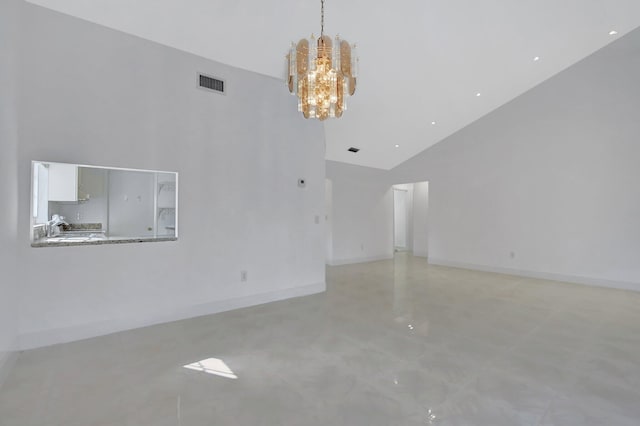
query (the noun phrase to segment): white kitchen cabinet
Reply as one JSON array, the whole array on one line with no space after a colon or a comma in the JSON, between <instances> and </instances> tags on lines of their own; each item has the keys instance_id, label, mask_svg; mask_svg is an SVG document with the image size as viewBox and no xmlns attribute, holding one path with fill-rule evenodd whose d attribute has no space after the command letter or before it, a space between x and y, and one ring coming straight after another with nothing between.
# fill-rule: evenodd
<instances>
[{"instance_id":1,"label":"white kitchen cabinet","mask_svg":"<svg viewBox=\"0 0 640 426\"><path fill-rule=\"evenodd\" d=\"M62 202L69 202L88 201L90 198L104 195L105 191L104 187L106 182L106 170L100 169L83 167L69 164L49 163L49 201Z\"/></svg>"},{"instance_id":2,"label":"white kitchen cabinet","mask_svg":"<svg viewBox=\"0 0 640 426\"><path fill-rule=\"evenodd\" d=\"M107 179L107 169L84 167L78 166L78 201L86 201L96 197L103 196L106 191L105 187Z\"/></svg>"},{"instance_id":3,"label":"white kitchen cabinet","mask_svg":"<svg viewBox=\"0 0 640 426\"><path fill-rule=\"evenodd\" d=\"M78 167L72 164L50 163L49 166L49 182L48 189L49 201L62 201L71 202L78 201Z\"/></svg>"}]
</instances>

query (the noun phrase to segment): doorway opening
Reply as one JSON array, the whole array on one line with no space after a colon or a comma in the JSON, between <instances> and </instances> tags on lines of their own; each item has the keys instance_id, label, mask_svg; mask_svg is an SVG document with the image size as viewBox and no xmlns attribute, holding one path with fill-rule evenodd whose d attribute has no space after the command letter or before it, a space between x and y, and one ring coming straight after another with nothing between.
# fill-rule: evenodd
<instances>
[{"instance_id":1,"label":"doorway opening","mask_svg":"<svg viewBox=\"0 0 640 426\"><path fill-rule=\"evenodd\" d=\"M394 253L407 252L415 256L424 257L428 257L428 246L427 223L429 183L425 181L419 182L393 185L393 229L394 233L393 242L393 247Z\"/></svg>"}]
</instances>

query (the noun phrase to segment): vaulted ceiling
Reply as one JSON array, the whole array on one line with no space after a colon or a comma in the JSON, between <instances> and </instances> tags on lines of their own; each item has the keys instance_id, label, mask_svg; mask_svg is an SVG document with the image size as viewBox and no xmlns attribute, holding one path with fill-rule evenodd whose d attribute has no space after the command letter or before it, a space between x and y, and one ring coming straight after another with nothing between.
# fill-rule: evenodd
<instances>
[{"instance_id":1,"label":"vaulted ceiling","mask_svg":"<svg viewBox=\"0 0 640 426\"><path fill-rule=\"evenodd\" d=\"M333 36L337 33L351 42L357 42L360 59L360 71L357 94L349 100L349 109L340 120L326 121L327 159L385 169L392 168L625 34L640 25L640 0L405 0L401 1L325 0L325 33ZM286 52L291 42L320 32L320 0L244 0L238 1L206 0L31 0L31 2L230 65L284 79ZM362 149L356 154L346 151L351 146Z\"/></svg>"}]
</instances>

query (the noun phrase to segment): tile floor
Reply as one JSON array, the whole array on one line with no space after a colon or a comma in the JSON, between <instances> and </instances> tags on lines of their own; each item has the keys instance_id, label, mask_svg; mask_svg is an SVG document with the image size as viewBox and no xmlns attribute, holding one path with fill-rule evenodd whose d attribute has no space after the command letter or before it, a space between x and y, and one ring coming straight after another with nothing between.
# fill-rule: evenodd
<instances>
[{"instance_id":1,"label":"tile floor","mask_svg":"<svg viewBox=\"0 0 640 426\"><path fill-rule=\"evenodd\" d=\"M24 352L0 392L0 426L63 426L151 425L155 426L254 425L640 425L640 293L613 290L426 265L425 261L402 252L395 260L327 268L328 293L114 334L98 338ZM194 365L205 372L182 367L211 357L219 360ZM237 379L210 374L228 368Z\"/></svg>"}]
</instances>

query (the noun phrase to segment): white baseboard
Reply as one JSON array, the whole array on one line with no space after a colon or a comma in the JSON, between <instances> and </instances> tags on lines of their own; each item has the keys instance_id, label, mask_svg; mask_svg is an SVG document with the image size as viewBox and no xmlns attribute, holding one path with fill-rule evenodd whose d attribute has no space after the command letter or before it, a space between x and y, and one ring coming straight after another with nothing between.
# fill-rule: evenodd
<instances>
[{"instance_id":1,"label":"white baseboard","mask_svg":"<svg viewBox=\"0 0 640 426\"><path fill-rule=\"evenodd\" d=\"M546 272L541 272L491 266L472 264L429 257L428 260L429 264L481 271L505 274L525 277L587 285L592 286L609 288L625 290L640 291L640 283L636 283L578 276L568 275Z\"/></svg>"},{"instance_id":2,"label":"white baseboard","mask_svg":"<svg viewBox=\"0 0 640 426\"><path fill-rule=\"evenodd\" d=\"M383 255L385 256L365 257L361 258L341 259L327 261L327 264L331 266L335 266L351 264L364 263L384 260L388 260L393 259L393 255Z\"/></svg>"},{"instance_id":3,"label":"white baseboard","mask_svg":"<svg viewBox=\"0 0 640 426\"><path fill-rule=\"evenodd\" d=\"M8 376L18 358L18 352L4 352L0 354L0 386L1 388L5 380Z\"/></svg>"},{"instance_id":4,"label":"white baseboard","mask_svg":"<svg viewBox=\"0 0 640 426\"><path fill-rule=\"evenodd\" d=\"M76 326L25 333L19 336L18 343L19 350L24 350L64 343L100 336L122 331L201 316L292 298L319 293L326 291L326 282L321 282L313 284L242 297L179 308L170 313L162 312L143 318L137 318L115 319Z\"/></svg>"}]
</instances>

